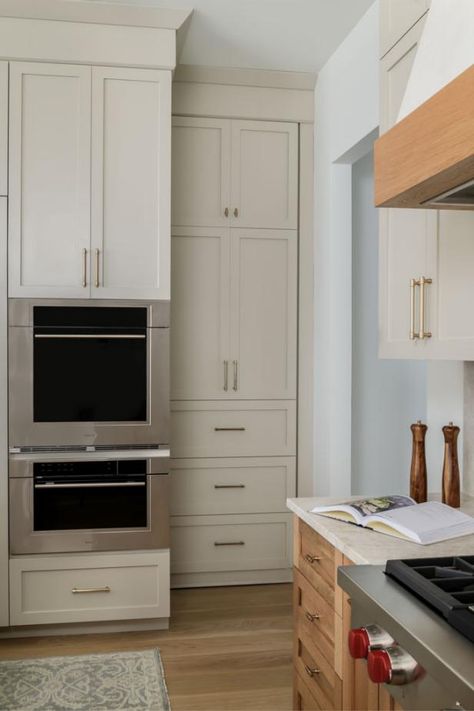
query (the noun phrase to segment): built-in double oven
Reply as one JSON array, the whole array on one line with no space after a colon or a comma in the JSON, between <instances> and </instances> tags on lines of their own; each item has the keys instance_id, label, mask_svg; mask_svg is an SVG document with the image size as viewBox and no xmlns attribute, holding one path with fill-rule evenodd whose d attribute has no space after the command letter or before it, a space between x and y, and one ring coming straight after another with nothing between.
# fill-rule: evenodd
<instances>
[{"instance_id":1,"label":"built-in double oven","mask_svg":"<svg viewBox=\"0 0 474 711\"><path fill-rule=\"evenodd\" d=\"M9 304L9 415L10 549L12 554L162 548L169 547L168 499L169 445L169 302L39 301L12 299Z\"/></svg>"}]
</instances>

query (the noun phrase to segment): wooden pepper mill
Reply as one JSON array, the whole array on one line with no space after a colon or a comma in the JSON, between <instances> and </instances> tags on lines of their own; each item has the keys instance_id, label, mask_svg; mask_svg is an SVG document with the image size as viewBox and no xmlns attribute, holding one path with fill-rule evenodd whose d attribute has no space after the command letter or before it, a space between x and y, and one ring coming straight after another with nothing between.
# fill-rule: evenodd
<instances>
[{"instance_id":1,"label":"wooden pepper mill","mask_svg":"<svg viewBox=\"0 0 474 711\"><path fill-rule=\"evenodd\" d=\"M454 426L452 422L442 428L445 441L443 470L442 483L442 502L454 508L460 508L460 477L457 448L457 439L461 428Z\"/></svg>"},{"instance_id":2,"label":"wooden pepper mill","mask_svg":"<svg viewBox=\"0 0 474 711\"><path fill-rule=\"evenodd\" d=\"M425 438L428 427L420 421L410 426L413 438L412 447L412 455L410 475L410 496L418 503L427 502L427 473L425 451Z\"/></svg>"}]
</instances>

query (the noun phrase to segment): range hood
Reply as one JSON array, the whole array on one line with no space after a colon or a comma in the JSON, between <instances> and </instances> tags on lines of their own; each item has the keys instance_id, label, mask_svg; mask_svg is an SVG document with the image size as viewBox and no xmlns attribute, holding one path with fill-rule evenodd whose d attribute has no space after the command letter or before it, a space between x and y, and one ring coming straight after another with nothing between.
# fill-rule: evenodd
<instances>
[{"instance_id":1,"label":"range hood","mask_svg":"<svg viewBox=\"0 0 474 711\"><path fill-rule=\"evenodd\" d=\"M376 141L374 151L375 173L375 203L377 207L467 209L474 210L474 63L426 101L412 111Z\"/></svg>"}]
</instances>

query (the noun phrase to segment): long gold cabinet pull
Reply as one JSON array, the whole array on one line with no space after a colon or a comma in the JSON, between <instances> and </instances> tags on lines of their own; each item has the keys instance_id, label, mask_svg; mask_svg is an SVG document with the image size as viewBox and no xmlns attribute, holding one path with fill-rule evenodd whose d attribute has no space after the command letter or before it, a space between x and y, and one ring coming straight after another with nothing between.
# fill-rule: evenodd
<instances>
[{"instance_id":1,"label":"long gold cabinet pull","mask_svg":"<svg viewBox=\"0 0 474 711\"><path fill-rule=\"evenodd\" d=\"M419 286L419 282L413 278L410 281L410 331L409 336L410 340L414 340L419 338L419 334L415 332L415 313L416 303L415 305L416 297L416 287Z\"/></svg>"},{"instance_id":2,"label":"long gold cabinet pull","mask_svg":"<svg viewBox=\"0 0 474 711\"><path fill-rule=\"evenodd\" d=\"M87 287L87 254L88 252L86 248L83 248L82 253L82 287L85 288Z\"/></svg>"},{"instance_id":3,"label":"long gold cabinet pull","mask_svg":"<svg viewBox=\"0 0 474 711\"><path fill-rule=\"evenodd\" d=\"M425 331L425 289L426 285L432 284L432 279L422 276L419 281L420 291L420 298L419 305L420 314L419 316L420 322L419 339L432 338L432 333L428 331Z\"/></svg>"},{"instance_id":4,"label":"long gold cabinet pull","mask_svg":"<svg viewBox=\"0 0 474 711\"><path fill-rule=\"evenodd\" d=\"M432 284L432 279L422 276L418 279L411 278L410 283L410 325L409 340L422 340L433 337L430 331L425 331L426 309L426 285ZM418 311L419 315L419 330L415 331L416 309L416 288L419 288L419 307Z\"/></svg>"}]
</instances>

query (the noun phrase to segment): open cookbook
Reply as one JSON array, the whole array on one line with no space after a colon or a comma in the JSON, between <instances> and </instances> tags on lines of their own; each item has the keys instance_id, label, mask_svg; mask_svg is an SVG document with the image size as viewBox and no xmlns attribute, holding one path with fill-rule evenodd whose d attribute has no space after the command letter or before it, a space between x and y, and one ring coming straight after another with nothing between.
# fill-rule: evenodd
<instances>
[{"instance_id":1,"label":"open cookbook","mask_svg":"<svg viewBox=\"0 0 474 711\"><path fill-rule=\"evenodd\" d=\"M474 518L458 510L439 502L434 501L418 504L411 498L406 496L393 495L387 496L361 499L337 504L314 507L311 512L344 521L374 530L386 534L425 545L467 535L474 534Z\"/></svg>"}]
</instances>

